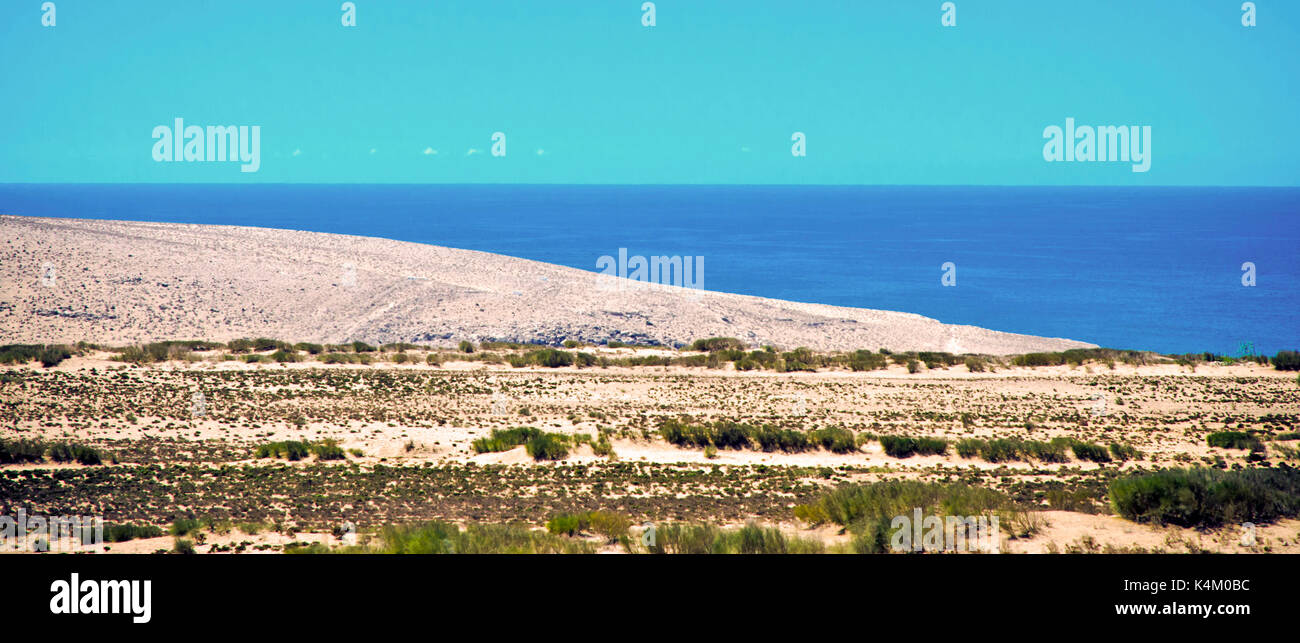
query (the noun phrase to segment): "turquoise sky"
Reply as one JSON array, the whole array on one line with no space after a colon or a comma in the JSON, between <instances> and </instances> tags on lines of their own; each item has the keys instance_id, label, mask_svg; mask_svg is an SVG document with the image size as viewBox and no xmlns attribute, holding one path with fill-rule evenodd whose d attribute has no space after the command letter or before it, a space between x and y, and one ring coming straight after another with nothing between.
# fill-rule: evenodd
<instances>
[{"instance_id":1,"label":"turquoise sky","mask_svg":"<svg viewBox=\"0 0 1300 643\"><path fill-rule=\"evenodd\" d=\"M1241 0L957 0L957 27L941 27L941 0L768 1L663 0L656 3L656 27L642 27L642 0L356 0L357 27L342 27L340 1L210 1L56 0L56 27L42 27L40 0L5 0L0 15L0 182L434 182L559 183L1300 185L1300 57L1300 1L1258 0L1257 27L1241 26ZM1067 116L1084 125L1151 125L1154 161L1148 173L1135 173L1124 163L1046 163L1042 155L1044 126L1063 125ZM154 163L152 129L178 117L193 125L261 125L261 171L241 174L237 163ZM807 157L791 156L791 133L807 133ZM495 131L507 134L507 157L489 156Z\"/></svg>"}]
</instances>

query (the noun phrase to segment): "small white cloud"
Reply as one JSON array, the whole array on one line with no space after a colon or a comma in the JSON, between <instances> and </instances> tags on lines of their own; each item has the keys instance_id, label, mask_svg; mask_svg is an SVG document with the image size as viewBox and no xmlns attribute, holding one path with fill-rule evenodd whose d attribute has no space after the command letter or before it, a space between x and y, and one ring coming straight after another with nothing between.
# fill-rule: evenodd
<instances>
[{"instance_id":1,"label":"small white cloud","mask_svg":"<svg viewBox=\"0 0 1300 643\"><path fill-rule=\"evenodd\" d=\"M438 151L430 147L426 147L424 151L423 150L423 155L429 156L430 155L437 155Z\"/></svg>"},{"instance_id":2,"label":"small white cloud","mask_svg":"<svg viewBox=\"0 0 1300 643\"><path fill-rule=\"evenodd\" d=\"M374 155L376 154L377 150L376 148L372 148L369 150L369 154Z\"/></svg>"},{"instance_id":3,"label":"small white cloud","mask_svg":"<svg viewBox=\"0 0 1300 643\"><path fill-rule=\"evenodd\" d=\"M292 154L293 158L301 155L302 151L299 149L295 149Z\"/></svg>"},{"instance_id":4,"label":"small white cloud","mask_svg":"<svg viewBox=\"0 0 1300 643\"><path fill-rule=\"evenodd\" d=\"M541 156L545 154L545 150L539 147L536 151L537 156Z\"/></svg>"},{"instance_id":5,"label":"small white cloud","mask_svg":"<svg viewBox=\"0 0 1300 643\"><path fill-rule=\"evenodd\" d=\"M480 153L480 150L479 150L475 148L471 148L467 151L466 156L471 156Z\"/></svg>"}]
</instances>

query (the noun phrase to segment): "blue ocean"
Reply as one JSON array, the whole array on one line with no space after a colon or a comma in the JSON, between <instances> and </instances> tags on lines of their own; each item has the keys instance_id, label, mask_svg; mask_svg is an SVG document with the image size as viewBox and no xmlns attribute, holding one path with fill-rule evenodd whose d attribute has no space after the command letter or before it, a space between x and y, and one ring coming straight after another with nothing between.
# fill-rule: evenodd
<instances>
[{"instance_id":1,"label":"blue ocean","mask_svg":"<svg viewBox=\"0 0 1300 643\"><path fill-rule=\"evenodd\" d=\"M371 236L479 250L593 270L603 254L704 256L703 288L799 301L912 312L944 321L1028 334L1073 338L1105 346L1166 352L1265 353L1300 347L1300 188L1118 187L371 185L264 184L238 185L0 184L0 214L258 226ZM955 264L955 287L941 284L946 261ZM1242 285L1246 262L1254 264L1254 286Z\"/></svg>"}]
</instances>

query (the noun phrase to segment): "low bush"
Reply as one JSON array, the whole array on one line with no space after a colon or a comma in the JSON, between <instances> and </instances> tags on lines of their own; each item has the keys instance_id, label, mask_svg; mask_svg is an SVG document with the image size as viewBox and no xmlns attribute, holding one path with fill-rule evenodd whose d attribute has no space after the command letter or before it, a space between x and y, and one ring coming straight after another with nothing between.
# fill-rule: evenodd
<instances>
[{"instance_id":1,"label":"low bush","mask_svg":"<svg viewBox=\"0 0 1300 643\"><path fill-rule=\"evenodd\" d=\"M1277 468L1264 468L1223 471L1207 468L1171 469L1119 478L1110 483L1109 492L1111 502L1117 513L1130 520L1193 527L1208 527L1246 522L1270 522L1278 518L1300 515L1300 470L1284 466Z\"/></svg>"},{"instance_id":2,"label":"low bush","mask_svg":"<svg viewBox=\"0 0 1300 643\"><path fill-rule=\"evenodd\" d=\"M1139 451L1130 445L1113 442L1109 445L1110 454L1117 460L1122 461L1142 459Z\"/></svg>"},{"instance_id":3,"label":"low bush","mask_svg":"<svg viewBox=\"0 0 1300 643\"><path fill-rule=\"evenodd\" d=\"M648 549L649 553L662 554L796 554L823 553L824 547L821 541L787 536L776 527L766 527L750 523L738 529L725 529L707 524L687 524L671 523L656 527L654 542Z\"/></svg>"},{"instance_id":4,"label":"low bush","mask_svg":"<svg viewBox=\"0 0 1300 643\"><path fill-rule=\"evenodd\" d=\"M1208 434L1206 439L1208 446L1221 448L1244 449L1253 449L1263 447L1259 439L1245 432L1233 431L1223 431Z\"/></svg>"},{"instance_id":5,"label":"low bush","mask_svg":"<svg viewBox=\"0 0 1300 643\"><path fill-rule=\"evenodd\" d=\"M338 445L336 440L329 438L319 442L299 441L281 441L266 443L258 446L255 451L255 458L284 458L291 461L298 461L314 454L318 460L340 460L346 457L344 449Z\"/></svg>"},{"instance_id":6,"label":"low bush","mask_svg":"<svg viewBox=\"0 0 1300 643\"><path fill-rule=\"evenodd\" d=\"M526 443L531 439L541 435L542 431L536 428L523 426L505 430L492 430L490 436L473 441L471 447L478 453L506 451Z\"/></svg>"},{"instance_id":7,"label":"low bush","mask_svg":"<svg viewBox=\"0 0 1300 643\"><path fill-rule=\"evenodd\" d=\"M105 524L103 530L104 542L114 543L130 541L135 539L160 537L166 535L162 529L156 526L150 525L122 524Z\"/></svg>"},{"instance_id":8,"label":"low bush","mask_svg":"<svg viewBox=\"0 0 1300 643\"><path fill-rule=\"evenodd\" d=\"M1289 371L1295 371L1300 370L1300 352L1294 351L1280 351L1270 360L1276 370Z\"/></svg>"},{"instance_id":9,"label":"low bush","mask_svg":"<svg viewBox=\"0 0 1300 643\"><path fill-rule=\"evenodd\" d=\"M836 453L850 453L858 450L853 433L847 429L839 428L825 428L815 430L809 433L809 438L812 443L828 451Z\"/></svg>"},{"instance_id":10,"label":"low bush","mask_svg":"<svg viewBox=\"0 0 1300 643\"><path fill-rule=\"evenodd\" d=\"M556 433L542 433L529 439L525 444L526 452L536 460L561 460L568 456L568 440L564 435Z\"/></svg>"},{"instance_id":11,"label":"low bush","mask_svg":"<svg viewBox=\"0 0 1300 643\"><path fill-rule=\"evenodd\" d=\"M18 440L8 440L0 439L0 464L11 464L29 462L39 462L43 460L47 451L46 445L40 441L24 439Z\"/></svg>"},{"instance_id":12,"label":"low bush","mask_svg":"<svg viewBox=\"0 0 1300 643\"><path fill-rule=\"evenodd\" d=\"M70 462L75 461L84 465L98 465L102 463L102 457L99 451L94 448L74 443L56 443L49 446L48 455L56 462Z\"/></svg>"},{"instance_id":13,"label":"low bush","mask_svg":"<svg viewBox=\"0 0 1300 643\"><path fill-rule=\"evenodd\" d=\"M921 437L917 438L885 435L887 436L880 436L879 440L886 454L898 458L905 458L914 455L944 455L948 448L948 442L944 439L928 437Z\"/></svg>"},{"instance_id":14,"label":"low bush","mask_svg":"<svg viewBox=\"0 0 1300 643\"><path fill-rule=\"evenodd\" d=\"M1076 458L1083 460L1099 463L1106 463L1111 461L1110 453L1107 448L1096 444L1079 441L1073 441L1071 447Z\"/></svg>"}]
</instances>

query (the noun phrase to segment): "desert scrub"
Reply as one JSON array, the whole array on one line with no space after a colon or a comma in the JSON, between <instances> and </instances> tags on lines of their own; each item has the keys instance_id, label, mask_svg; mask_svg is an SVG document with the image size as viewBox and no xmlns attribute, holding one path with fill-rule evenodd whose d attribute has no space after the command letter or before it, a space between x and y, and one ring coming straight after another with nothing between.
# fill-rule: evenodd
<instances>
[{"instance_id":1,"label":"desert scrub","mask_svg":"<svg viewBox=\"0 0 1300 643\"><path fill-rule=\"evenodd\" d=\"M474 440L471 445L476 453L495 452L507 451L525 443L542 434L541 430L534 427L521 426L505 430L492 429L491 436Z\"/></svg>"},{"instance_id":2,"label":"desert scrub","mask_svg":"<svg viewBox=\"0 0 1300 643\"><path fill-rule=\"evenodd\" d=\"M98 465L102 463L102 455L97 449L79 444L61 442L53 444L48 448L48 455L56 462L68 462L75 461L84 465Z\"/></svg>"},{"instance_id":3,"label":"desert scrub","mask_svg":"<svg viewBox=\"0 0 1300 643\"><path fill-rule=\"evenodd\" d=\"M1066 438L1055 438L1049 441L1024 440L1013 438L990 439L963 439L956 444L956 451L960 457L969 459L978 456L991 463L1023 460L1056 463L1069 461L1067 452L1072 442Z\"/></svg>"},{"instance_id":4,"label":"desert scrub","mask_svg":"<svg viewBox=\"0 0 1300 643\"><path fill-rule=\"evenodd\" d=\"M944 455L948 448L948 442L944 439L929 437L921 437L917 438L885 435L878 438L886 454L898 458L905 458L914 455Z\"/></svg>"},{"instance_id":5,"label":"desert scrub","mask_svg":"<svg viewBox=\"0 0 1300 643\"><path fill-rule=\"evenodd\" d=\"M647 553L664 554L800 554L823 553L825 548L821 541L786 535L777 528L761 526L751 522L738 529L724 529L708 524L690 524L672 523L655 527L653 543L646 548Z\"/></svg>"},{"instance_id":6,"label":"desert scrub","mask_svg":"<svg viewBox=\"0 0 1300 643\"><path fill-rule=\"evenodd\" d=\"M1283 350L1279 352L1270 360L1276 370L1289 371L1293 371L1300 370L1300 352Z\"/></svg>"},{"instance_id":7,"label":"desert scrub","mask_svg":"<svg viewBox=\"0 0 1300 643\"><path fill-rule=\"evenodd\" d=\"M889 480L870 484L843 486L825 493L814 502L796 506L794 511L796 518L814 525L829 523L850 527L865 520L888 519L901 515L911 515L914 508L937 509L940 515L974 516L1011 508L1014 504L1009 497L998 491L959 483L945 484L905 480Z\"/></svg>"},{"instance_id":8,"label":"desert scrub","mask_svg":"<svg viewBox=\"0 0 1300 643\"><path fill-rule=\"evenodd\" d=\"M576 365L580 367L595 365L596 357L590 353L582 352L571 352L548 348L531 351L522 355L512 354L506 358L507 363L516 368L532 365L553 368Z\"/></svg>"},{"instance_id":9,"label":"desert scrub","mask_svg":"<svg viewBox=\"0 0 1300 643\"><path fill-rule=\"evenodd\" d=\"M296 441L282 441L266 443L258 446L254 453L256 458L284 458L291 461L300 460L314 454L318 460L333 460L345 458L344 450L332 439L328 439L318 442Z\"/></svg>"},{"instance_id":10,"label":"desert scrub","mask_svg":"<svg viewBox=\"0 0 1300 643\"><path fill-rule=\"evenodd\" d=\"M568 447L569 441L567 437L561 434L545 432L530 438L525 444L526 451L536 461L548 460L560 460L568 457Z\"/></svg>"},{"instance_id":11,"label":"desert scrub","mask_svg":"<svg viewBox=\"0 0 1300 643\"><path fill-rule=\"evenodd\" d=\"M632 522L625 516L618 513L606 511L592 511L573 514L567 513L554 516L546 524L547 531L552 534L559 535L575 536L584 532L596 534L604 538L607 543L616 542L627 534Z\"/></svg>"},{"instance_id":12,"label":"desert scrub","mask_svg":"<svg viewBox=\"0 0 1300 643\"><path fill-rule=\"evenodd\" d=\"M900 516L912 517L918 508L927 516L933 516L943 520L949 517L968 517L999 516L1002 528L1014 537L1035 531L1042 524L1036 517L1017 508L1011 498L998 491L959 483L951 484L930 483L910 480L891 480L865 485L844 486L825 493L816 502L795 506L795 517L813 525L832 523L845 527L853 536L851 547L856 553L883 553L889 550L895 530L893 520Z\"/></svg>"},{"instance_id":13,"label":"desert scrub","mask_svg":"<svg viewBox=\"0 0 1300 643\"><path fill-rule=\"evenodd\" d=\"M548 553L594 553L594 547L585 541L563 538L547 532L534 530L520 524L472 524L463 529L454 524L438 521L414 525L387 526L380 531L377 545L352 548L345 550L363 553L399 554L525 554Z\"/></svg>"},{"instance_id":14,"label":"desert scrub","mask_svg":"<svg viewBox=\"0 0 1300 643\"><path fill-rule=\"evenodd\" d=\"M8 440L0 439L0 464L8 464L28 462L39 462L43 460L47 449L45 445L38 440Z\"/></svg>"},{"instance_id":15,"label":"desert scrub","mask_svg":"<svg viewBox=\"0 0 1300 643\"><path fill-rule=\"evenodd\" d=\"M1141 455L1139 451L1130 445L1113 442L1109 446L1110 453L1115 459L1120 461L1135 460L1141 459Z\"/></svg>"},{"instance_id":16,"label":"desert scrub","mask_svg":"<svg viewBox=\"0 0 1300 643\"><path fill-rule=\"evenodd\" d=\"M1111 461L1110 454L1106 448L1096 444L1079 441L1073 441L1071 447L1074 453L1075 457L1081 460L1090 461L1098 463L1106 463Z\"/></svg>"},{"instance_id":17,"label":"desert scrub","mask_svg":"<svg viewBox=\"0 0 1300 643\"><path fill-rule=\"evenodd\" d=\"M1208 446L1221 448L1244 449L1254 449L1262 446L1259 439L1247 433L1238 431L1222 431L1208 434L1206 439Z\"/></svg>"},{"instance_id":18,"label":"desert scrub","mask_svg":"<svg viewBox=\"0 0 1300 643\"><path fill-rule=\"evenodd\" d=\"M1245 522L1267 522L1300 514L1300 471L1287 467L1275 469L1247 469L1227 471L1205 468L1171 469L1120 478L1110 483L1109 492L1112 505L1119 515L1132 521L1195 527L1208 527Z\"/></svg>"},{"instance_id":19,"label":"desert scrub","mask_svg":"<svg viewBox=\"0 0 1300 643\"><path fill-rule=\"evenodd\" d=\"M54 366L71 357L72 352L68 347L56 345L39 345L12 344L0 346L0 364L23 364L33 361L38 361L46 368Z\"/></svg>"},{"instance_id":20,"label":"desert scrub","mask_svg":"<svg viewBox=\"0 0 1300 643\"><path fill-rule=\"evenodd\" d=\"M809 433L810 441L824 449L836 453L850 453L858 450L853 433L847 429L839 428L826 428L815 430Z\"/></svg>"},{"instance_id":21,"label":"desert scrub","mask_svg":"<svg viewBox=\"0 0 1300 643\"><path fill-rule=\"evenodd\" d=\"M723 420L707 423L693 423L684 419L668 418L660 421L659 433L668 442L677 446L686 447L724 449L740 449L756 447L767 452L800 452L819 447L839 453L853 452L857 449L853 432L840 428L828 428L807 432L766 424L754 425Z\"/></svg>"}]
</instances>

